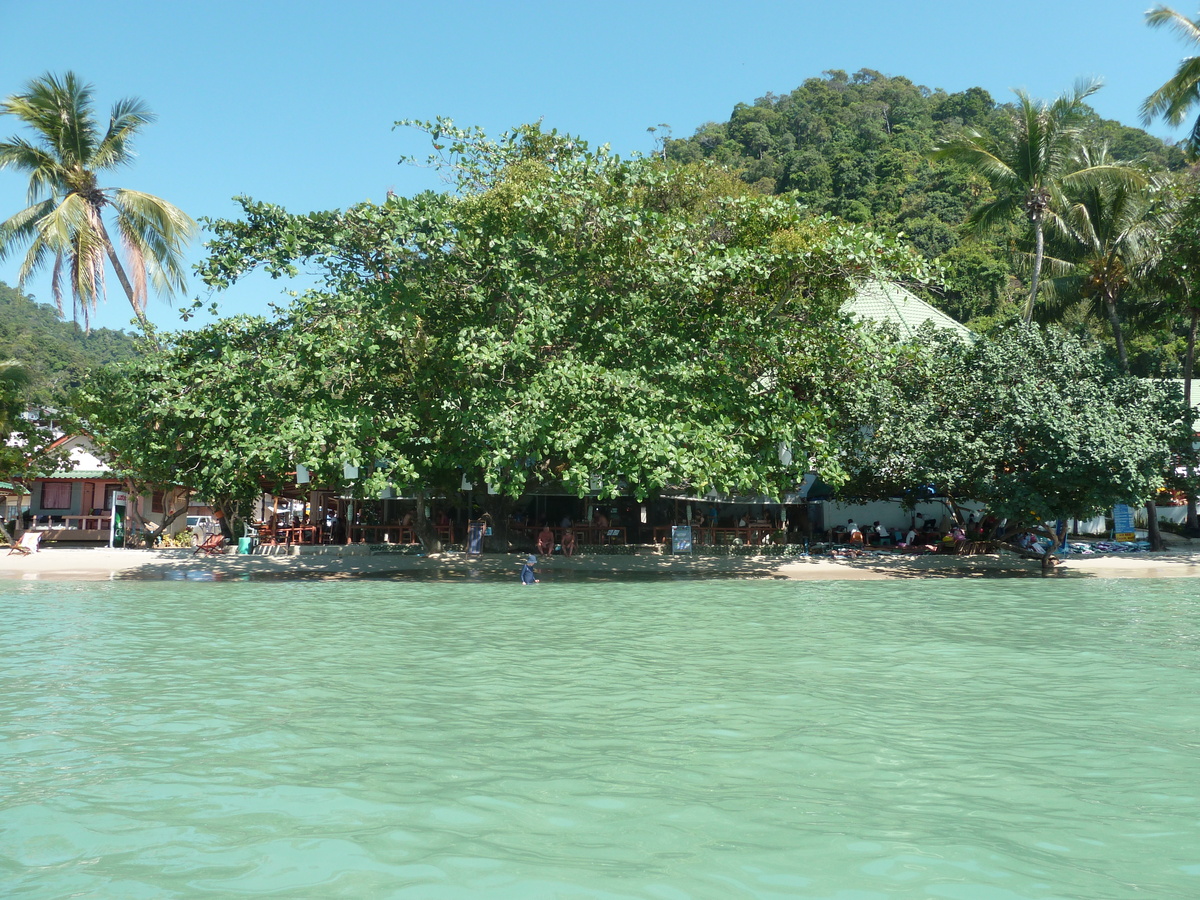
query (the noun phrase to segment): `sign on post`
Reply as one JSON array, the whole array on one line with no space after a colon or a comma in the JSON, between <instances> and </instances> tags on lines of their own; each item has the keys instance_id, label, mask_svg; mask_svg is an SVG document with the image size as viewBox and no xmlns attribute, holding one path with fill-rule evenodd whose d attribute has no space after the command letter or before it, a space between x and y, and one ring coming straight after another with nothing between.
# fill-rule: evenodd
<instances>
[{"instance_id":1,"label":"sign on post","mask_svg":"<svg viewBox=\"0 0 1200 900\"><path fill-rule=\"evenodd\" d=\"M112 503L110 523L110 536L109 547L123 547L125 542L127 509L128 503L128 492L115 491L112 496Z\"/></svg>"},{"instance_id":2,"label":"sign on post","mask_svg":"<svg viewBox=\"0 0 1200 900\"><path fill-rule=\"evenodd\" d=\"M1136 537L1134 521L1134 510L1126 504L1116 504L1113 509L1114 529L1114 541L1134 541Z\"/></svg>"}]
</instances>

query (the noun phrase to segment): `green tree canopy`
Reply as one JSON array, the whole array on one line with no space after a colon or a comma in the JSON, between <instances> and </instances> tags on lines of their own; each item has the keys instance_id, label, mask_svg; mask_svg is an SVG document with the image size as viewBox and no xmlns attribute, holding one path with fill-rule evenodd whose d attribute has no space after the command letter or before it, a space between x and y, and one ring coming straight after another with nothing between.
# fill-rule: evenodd
<instances>
[{"instance_id":1,"label":"green tree canopy","mask_svg":"<svg viewBox=\"0 0 1200 900\"><path fill-rule=\"evenodd\" d=\"M360 468L353 490L370 497L389 484L456 490L464 474L513 496L551 480L583 495L600 479L605 493L645 496L669 486L778 494L797 483L812 459L831 481L840 478L839 450L831 441L841 409L828 386L857 363L847 344L853 331L838 309L862 276L923 274L915 253L865 229L808 214L789 199L759 195L708 167L665 166L661 160L621 160L575 139L527 125L496 141L440 121L427 124L443 163L458 179L459 193L390 199L327 213L294 216L275 206L244 200L244 219L209 223L215 237L202 275L222 287L254 268L289 276L302 261L325 270L325 282L270 318L234 318L188 333L163 336L163 349L86 392L81 405L97 439L134 457L149 449L113 427L118 417L138 418L161 456L182 453L178 471L247 484L284 477L300 462L325 484L340 484L344 462Z\"/></svg>"},{"instance_id":2,"label":"green tree canopy","mask_svg":"<svg viewBox=\"0 0 1200 900\"><path fill-rule=\"evenodd\" d=\"M971 343L948 339L900 349L880 344L874 392L860 409L860 422L870 434L853 461L858 492L908 497L927 486L947 497L983 501L992 512L1018 526L1093 514L1118 502L1139 503L1151 498L1161 486L1171 454L1190 443L1190 420L1175 384L1133 378L1116 373L1097 349L1058 331L1016 324Z\"/></svg>"}]
</instances>

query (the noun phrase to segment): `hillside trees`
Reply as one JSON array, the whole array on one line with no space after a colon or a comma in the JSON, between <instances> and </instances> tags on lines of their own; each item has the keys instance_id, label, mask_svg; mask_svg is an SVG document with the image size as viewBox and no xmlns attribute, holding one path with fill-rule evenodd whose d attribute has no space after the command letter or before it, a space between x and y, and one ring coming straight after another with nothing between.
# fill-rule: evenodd
<instances>
[{"instance_id":1,"label":"hillside trees","mask_svg":"<svg viewBox=\"0 0 1200 900\"><path fill-rule=\"evenodd\" d=\"M1034 244L1029 291L1023 316L1027 325L1032 318L1041 275L1046 228L1056 226L1067 212L1066 191L1098 190L1110 184L1125 184L1140 177L1133 169L1079 156L1086 110L1085 100L1101 86L1098 82L1082 83L1050 103L1034 100L1022 91L1017 91L1018 102L1007 122L997 133L985 133L972 129L940 144L934 150L935 157L956 160L986 180L994 192L993 198L972 208L966 223L980 233L1008 226L1016 214L1024 215L1032 231Z\"/></svg>"},{"instance_id":2,"label":"hillside trees","mask_svg":"<svg viewBox=\"0 0 1200 900\"><path fill-rule=\"evenodd\" d=\"M982 237L965 224L970 210L995 198L987 182L956 162L927 158L928 151L970 129L982 135L1001 136L1015 107L999 104L981 87L953 93L921 87L904 78L864 70L851 74L832 70L784 95L769 94L749 104L739 104L729 122L703 124L692 137L668 141L667 158L679 163L705 159L727 168L756 189L794 196L815 210L829 212L888 233L901 233L929 259L940 258L945 270L943 289L928 299L958 318L987 320L1005 311L1020 295L1011 249L1019 234L1018 221ZM1136 129L1103 119L1084 106L1080 117L1081 138L1094 145L1106 144L1114 161L1141 162L1151 169L1174 170L1184 166L1182 151ZM761 131L754 129L756 144L750 148L744 124L752 120L770 133L772 145L764 148Z\"/></svg>"},{"instance_id":3,"label":"hillside trees","mask_svg":"<svg viewBox=\"0 0 1200 900\"><path fill-rule=\"evenodd\" d=\"M36 303L32 298L0 281L0 345L21 362L30 375L29 382L22 395L26 403L41 407L57 407L62 405L69 390L78 385L99 366L131 358L135 352L133 338L124 332L105 328L86 331L74 322L63 321L53 305Z\"/></svg>"}]
</instances>

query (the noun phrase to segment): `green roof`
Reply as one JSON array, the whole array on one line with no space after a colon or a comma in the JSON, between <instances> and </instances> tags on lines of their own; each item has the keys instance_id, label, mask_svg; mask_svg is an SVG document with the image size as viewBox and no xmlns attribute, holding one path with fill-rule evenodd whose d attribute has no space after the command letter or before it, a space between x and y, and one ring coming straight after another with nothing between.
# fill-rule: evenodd
<instances>
[{"instance_id":1,"label":"green roof","mask_svg":"<svg viewBox=\"0 0 1200 900\"><path fill-rule=\"evenodd\" d=\"M898 284L875 281L867 281L862 283L855 295L843 305L842 310L854 319L893 324L898 327L901 337L911 339L922 325L928 323L937 328L951 331L967 342L973 339L972 332L956 320L923 301Z\"/></svg>"},{"instance_id":2,"label":"green roof","mask_svg":"<svg viewBox=\"0 0 1200 900\"><path fill-rule=\"evenodd\" d=\"M111 480L115 481L120 480L114 473L108 470L73 470L71 471L61 471L45 476L45 480L79 480L96 479Z\"/></svg>"}]
</instances>

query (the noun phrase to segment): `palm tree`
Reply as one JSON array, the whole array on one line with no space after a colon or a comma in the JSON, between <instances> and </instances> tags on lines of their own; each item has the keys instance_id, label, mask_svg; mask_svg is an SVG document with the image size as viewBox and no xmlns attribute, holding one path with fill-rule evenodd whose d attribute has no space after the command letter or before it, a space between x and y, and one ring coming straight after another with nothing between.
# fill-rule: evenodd
<instances>
[{"instance_id":1,"label":"palm tree","mask_svg":"<svg viewBox=\"0 0 1200 900\"><path fill-rule=\"evenodd\" d=\"M196 223L178 208L154 195L127 189L101 186L98 174L132 162L132 138L156 117L135 97L114 104L106 132L99 131L92 106L92 89L69 71L61 79L49 73L28 83L23 93L12 95L0 104L0 115L13 115L36 133L33 141L17 136L0 143L0 169L11 168L29 174L28 206L0 224L0 260L22 247L28 247L19 275L19 286L52 259L52 294L61 314L64 276L68 278L75 314L82 312L85 324L99 299L105 296L105 261L111 264L144 330L149 324L145 316L148 277L166 295L183 288L185 279L184 248L195 232ZM105 217L109 217L123 251L124 262L115 247Z\"/></svg>"},{"instance_id":2,"label":"palm tree","mask_svg":"<svg viewBox=\"0 0 1200 900\"><path fill-rule=\"evenodd\" d=\"M1168 215L1159 236L1159 252L1156 264L1149 274L1157 295L1157 303L1141 305L1149 320L1156 316L1161 320L1171 321L1182 315L1186 328L1185 350L1181 365L1185 408L1192 409L1192 387L1197 351L1197 340L1200 335L1200 187L1193 176L1175 181L1173 192L1168 193ZM1187 492L1187 526L1192 529L1200 528L1196 497L1190 486Z\"/></svg>"},{"instance_id":3,"label":"palm tree","mask_svg":"<svg viewBox=\"0 0 1200 900\"><path fill-rule=\"evenodd\" d=\"M1057 229L1050 234L1050 254L1044 262L1052 277L1049 281L1051 297L1045 311L1049 318L1060 318L1069 306L1083 302L1092 316L1109 321L1123 374L1130 374L1119 308L1123 297L1153 260L1159 223L1152 213L1155 182L1138 168L1111 161L1106 147L1092 148L1085 146L1078 152L1076 168L1081 171L1120 166L1128 172L1126 179L1090 180L1073 186L1065 194L1066 203L1056 221Z\"/></svg>"},{"instance_id":4,"label":"palm tree","mask_svg":"<svg viewBox=\"0 0 1200 900\"><path fill-rule=\"evenodd\" d=\"M1190 56L1183 59L1172 77L1149 96L1142 104L1141 113L1143 124L1147 125L1160 116L1173 126L1180 125L1190 110L1200 104L1200 56ZM1168 27L1175 31L1191 44L1200 45L1200 19L1193 22L1169 7L1160 5L1146 12L1146 22L1152 27ZM1200 150L1200 118L1196 119L1186 144L1192 155Z\"/></svg>"},{"instance_id":5,"label":"palm tree","mask_svg":"<svg viewBox=\"0 0 1200 900\"><path fill-rule=\"evenodd\" d=\"M1018 101L1012 112L1010 127L1001 136L986 135L974 129L967 129L958 137L934 148L933 157L961 162L989 182L996 197L972 210L967 223L981 233L1007 224L1020 211L1027 219L1033 231L1035 245L1029 294L1024 311L1024 322L1031 320L1041 274L1047 223L1053 223L1066 205L1064 188L1126 176L1117 166L1077 168L1077 154L1088 109L1085 101L1102 86L1099 81L1081 82L1050 104L1032 99L1022 90L1015 91Z\"/></svg>"}]
</instances>

